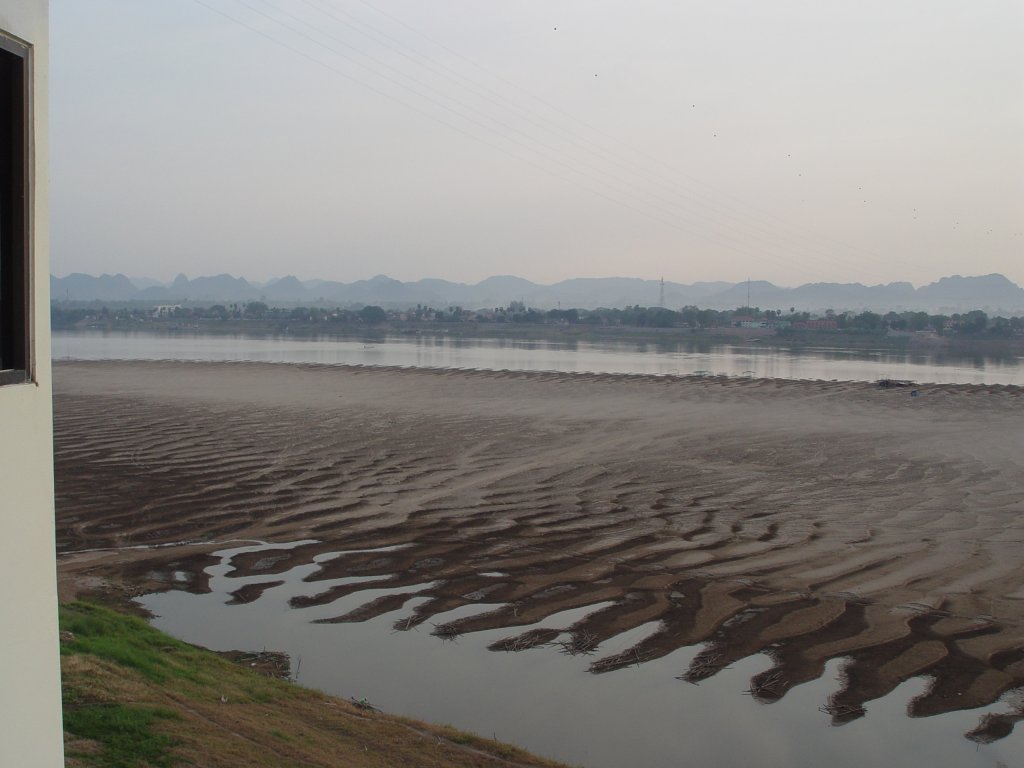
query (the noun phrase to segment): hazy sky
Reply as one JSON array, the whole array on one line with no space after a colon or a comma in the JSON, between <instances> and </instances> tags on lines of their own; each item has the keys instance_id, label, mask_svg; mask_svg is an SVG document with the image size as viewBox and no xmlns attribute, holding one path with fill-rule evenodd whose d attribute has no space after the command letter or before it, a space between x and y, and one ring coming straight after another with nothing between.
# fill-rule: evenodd
<instances>
[{"instance_id":1,"label":"hazy sky","mask_svg":"<svg viewBox=\"0 0 1024 768\"><path fill-rule=\"evenodd\" d=\"M943 275L999 272L1024 285L1024 6L1020 1L884 0L651 0L644 2L581 0L51 0L52 267L55 274L115 272L160 278L228 272L260 280L287 274L350 281L384 273L404 281L433 276L472 283L493 274L514 274L543 283L575 276L632 276L680 281L766 279L785 286L814 281L929 282Z\"/></svg>"}]
</instances>

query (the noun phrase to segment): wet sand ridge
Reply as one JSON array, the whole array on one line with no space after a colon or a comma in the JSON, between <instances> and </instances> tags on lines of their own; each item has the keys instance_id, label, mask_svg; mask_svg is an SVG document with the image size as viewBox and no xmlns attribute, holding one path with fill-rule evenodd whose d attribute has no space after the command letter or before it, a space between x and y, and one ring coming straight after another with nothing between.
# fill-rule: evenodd
<instances>
[{"instance_id":1,"label":"wet sand ridge","mask_svg":"<svg viewBox=\"0 0 1024 768\"><path fill-rule=\"evenodd\" d=\"M750 653L768 652L776 667L750 683L752 692L768 701L820 673L830 658L847 657L845 688L836 697L837 717L848 716L910 676L928 673L936 682L911 707L920 716L984 704L1024 682L1024 453L1024 397L1016 387L948 386L922 387L921 396L854 383L227 364L57 363L55 398L58 543L64 580L119 577L149 589L155 585L204 589L202 569L218 542L240 538L317 543L235 558L238 572L274 576L325 552L407 545L387 553L352 554L324 562L312 580L378 575L429 599L397 626L406 630L452 608L481 601L502 607L434 630L454 634L504 626L509 636L495 650L518 650L546 640L515 630L566 608L611 602L567 629L584 647L647 622L660 621L660 630L619 657L594 658L598 673L700 642L709 644L682 676L696 682ZM336 616L333 621L358 621L402 607L402 594ZM324 604L373 585L372 581L327 588L307 601ZM201 543L155 549L122 548L184 541ZM237 600L259 599L260 588L251 584Z\"/></svg>"}]
</instances>

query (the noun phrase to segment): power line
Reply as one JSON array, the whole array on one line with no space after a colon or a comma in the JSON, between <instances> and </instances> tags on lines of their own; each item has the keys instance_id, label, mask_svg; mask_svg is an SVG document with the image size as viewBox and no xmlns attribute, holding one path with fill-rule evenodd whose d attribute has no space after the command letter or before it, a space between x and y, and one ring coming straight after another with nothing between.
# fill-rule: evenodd
<instances>
[{"instance_id":1,"label":"power line","mask_svg":"<svg viewBox=\"0 0 1024 768\"><path fill-rule=\"evenodd\" d=\"M358 0L362 5L400 25L445 52L484 72L541 104L548 109L561 115L592 132L601 135L629 151L654 163L654 171L648 172L660 176L673 191L678 178L666 176L665 171L670 170L677 176L718 195L719 199L708 204L696 199L697 204L722 213L714 204L722 205L721 198L730 199L747 210L722 214L741 217L749 225L750 216L762 219L770 226L780 226L791 231L799 238L812 241L815 237L832 248L838 247L852 252L880 264L891 262L888 258L871 250L841 242L821 235L813 235L771 213L764 212L731 194L668 164L664 158L653 155L646 151L632 146L599 127L569 112L456 51L366 0ZM726 203L726 208L733 207Z\"/></svg>"},{"instance_id":2,"label":"power line","mask_svg":"<svg viewBox=\"0 0 1024 768\"><path fill-rule=\"evenodd\" d=\"M578 187L613 204L626 208L678 231L699 237L740 255L750 256L753 247L736 237L703 231L654 213L649 208L658 206L647 199L638 201L648 208L642 208L555 172L549 168L509 150L394 96L308 53L201 0L193 0L198 4L239 25L383 97L395 102L474 140L560 180ZM390 82L441 107L452 114L467 120L479 127L488 128L477 120L466 116L431 97L424 95L392 78L383 76ZM258 15L295 32L304 38L312 40L310 36L281 23L242 0L235 1ZM786 262L760 249L757 254L760 258L782 264ZM588 176L564 161L556 159L555 163L576 174ZM505 138L528 151L537 152L520 140ZM314 40L318 45L334 52L332 48ZM351 61L351 57L341 54L345 58Z\"/></svg>"},{"instance_id":3,"label":"power line","mask_svg":"<svg viewBox=\"0 0 1024 768\"><path fill-rule=\"evenodd\" d=\"M536 110L526 110L529 123L542 131L567 133L570 139L562 139L598 158L630 172L646 175L654 184L683 196L689 203L681 209L669 199L618 175L575 158L544 140L514 126L359 49L338 36L325 31L264 0L259 0L276 12L371 60L372 66L242 0L234 1L258 16L348 62L469 125L468 129L415 105L288 42L200 0L196 3L263 37L375 93L513 159L614 204L640 214L676 230L693 235L731 251L787 266L804 259L786 239L795 235L777 231L777 226L754 222L758 217L729 204L722 206L682 192L653 175L647 168L629 163L599 147L595 148L573 138L572 132L542 116L535 119ZM385 12L362 0L363 4L393 20L477 68L483 68ZM604 131L525 91L545 105L593 131L618 141ZM378 43L414 63L423 62L378 39ZM309 7L354 29L352 25L304 0ZM397 43L393 37L365 22L359 22L380 36ZM479 134L480 130L516 147L515 151ZM821 252L810 257L813 268L829 258ZM711 216L695 213L694 205L711 212ZM439 66L431 69L454 82ZM660 159L648 154L662 169L667 165ZM796 231L797 239L808 240L808 234ZM498 74L498 80L523 90ZM551 165L573 176L569 177L552 169ZM475 86L470 92L480 98L479 89ZM703 185L682 172L676 173ZM609 193L595 185L612 188ZM455 81L459 89L467 86ZM493 97L483 97L495 104Z\"/></svg>"}]
</instances>

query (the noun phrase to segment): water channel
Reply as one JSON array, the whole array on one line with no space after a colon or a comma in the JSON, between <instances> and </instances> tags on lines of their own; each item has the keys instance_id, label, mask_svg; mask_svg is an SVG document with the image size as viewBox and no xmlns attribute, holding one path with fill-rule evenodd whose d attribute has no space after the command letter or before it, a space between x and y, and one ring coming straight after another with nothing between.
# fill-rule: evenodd
<instances>
[{"instance_id":1,"label":"water channel","mask_svg":"<svg viewBox=\"0 0 1024 768\"><path fill-rule=\"evenodd\" d=\"M407 632L393 629L425 598L412 597L401 608L361 623L317 623L390 593L386 579L372 576L363 589L322 607L294 608L290 598L311 595L336 583L356 583L358 575L332 581L306 582L324 562L356 553L328 552L286 572L252 576L233 576L232 557L267 547L256 543L223 548L219 564L209 568L210 594L173 591L145 596L139 601L156 615L155 626L215 650L266 648L289 652L300 682L340 696L364 697L387 712L425 718L515 743L543 755L592 768L695 766L766 766L852 768L867 766L991 767L1016 765L1024 751L1024 733L1018 731L992 744L979 744L964 737L986 713L1016 712L1012 695L990 707L921 718L907 717L908 703L929 688L925 676L908 680L889 695L868 703L864 716L837 727L821 709L841 684L842 659L832 659L821 678L792 688L783 698L767 705L746 692L752 677L772 665L764 654L748 657L695 686L677 678L701 647L684 648L662 658L597 675L587 670L593 660L630 648L658 625L643 625L607 640L590 656L569 656L551 645L518 652L491 651L486 647L510 633L507 629L471 633L451 639L436 636L428 625ZM565 628L603 605L596 604L547 617L538 627ZM251 602L241 604L230 595L244 585L276 583ZM496 607L484 602L434 617L435 624ZM304 543L270 545L277 551Z\"/></svg>"}]
</instances>

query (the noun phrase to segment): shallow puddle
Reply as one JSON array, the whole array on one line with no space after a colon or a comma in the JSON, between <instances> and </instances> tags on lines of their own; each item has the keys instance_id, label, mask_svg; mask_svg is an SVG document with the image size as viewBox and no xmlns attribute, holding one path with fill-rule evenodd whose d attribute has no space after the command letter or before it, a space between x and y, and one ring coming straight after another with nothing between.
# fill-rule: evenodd
<instances>
[{"instance_id":1,"label":"shallow puddle","mask_svg":"<svg viewBox=\"0 0 1024 768\"><path fill-rule=\"evenodd\" d=\"M219 563L208 568L210 593L196 594L176 590L144 596L138 601L157 616L154 625L183 639L217 650L273 648L290 654L293 674L302 684L344 697L365 698L383 710L447 724L503 740L569 763L604 768L623 766L866 766L1013 766L1024 752L1024 738L1019 731L988 745L965 739L985 714L1015 711L1008 698L989 707L922 718L907 717L908 704L928 689L929 679L912 678L881 699L867 702L865 715L838 727L821 708L841 686L843 659L831 659L819 679L792 688L771 704L750 694L752 679L772 668L774 662L762 652L745 657L695 684L679 679L705 646L681 647L659 658L646 659L637 644L663 628L660 621L645 622L607 638L594 649L570 630L576 622L613 604L605 601L559 611L538 622L460 634L453 622L508 607L483 599L431 615L429 622L412 620L437 582L425 578L422 583L388 587L388 577L349 575L333 579L309 580L327 562L335 564L349 552L319 554L303 564L257 574L236 568L233 557L291 550L309 541L286 544L258 544L221 550ZM326 623L379 598L396 598L400 606L363 621ZM513 652L488 649L533 631L546 638L543 645ZM311 598L333 587L358 587L324 604L293 607L292 599ZM259 586L255 598L240 603L234 595L243 587ZM609 657L617 659L611 671L594 674ZM506 573L490 572L482 575L501 579Z\"/></svg>"}]
</instances>

